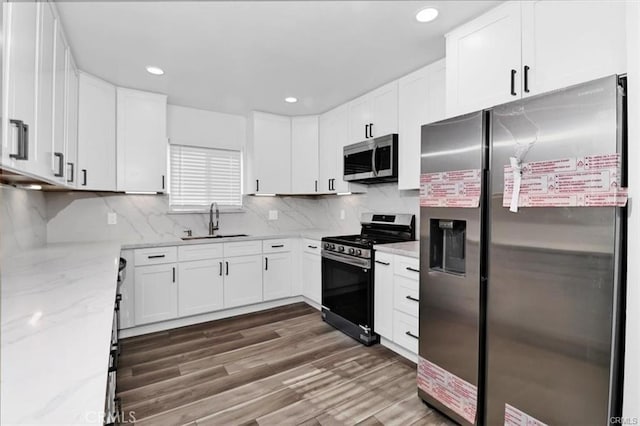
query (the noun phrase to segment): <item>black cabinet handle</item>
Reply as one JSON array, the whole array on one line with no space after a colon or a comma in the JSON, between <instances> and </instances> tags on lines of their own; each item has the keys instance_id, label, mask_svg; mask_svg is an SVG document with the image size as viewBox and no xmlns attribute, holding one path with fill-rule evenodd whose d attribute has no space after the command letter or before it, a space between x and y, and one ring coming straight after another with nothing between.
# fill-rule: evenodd
<instances>
[{"instance_id":1,"label":"black cabinet handle","mask_svg":"<svg viewBox=\"0 0 640 426\"><path fill-rule=\"evenodd\" d=\"M223 266L222 262L219 262L219 276L222 276L223 274Z\"/></svg>"},{"instance_id":2,"label":"black cabinet handle","mask_svg":"<svg viewBox=\"0 0 640 426\"><path fill-rule=\"evenodd\" d=\"M529 83L528 78L530 67L527 65L525 65L524 68L524 92L528 93L530 92L529 87Z\"/></svg>"},{"instance_id":3,"label":"black cabinet handle","mask_svg":"<svg viewBox=\"0 0 640 426\"><path fill-rule=\"evenodd\" d=\"M417 269L410 267L405 267L407 268L405 269L410 271L419 273L420 272L419 269Z\"/></svg>"},{"instance_id":4,"label":"black cabinet handle","mask_svg":"<svg viewBox=\"0 0 640 426\"><path fill-rule=\"evenodd\" d=\"M268 269L268 257L265 256L265 271L269 270Z\"/></svg>"},{"instance_id":5,"label":"black cabinet handle","mask_svg":"<svg viewBox=\"0 0 640 426\"><path fill-rule=\"evenodd\" d=\"M273 245L270 247L275 248L283 248L284 246L283 244L279 244L277 245Z\"/></svg>"},{"instance_id":6,"label":"black cabinet handle","mask_svg":"<svg viewBox=\"0 0 640 426\"><path fill-rule=\"evenodd\" d=\"M68 161L67 166L70 167L69 176L67 180L68 183L74 182L74 163Z\"/></svg>"},{"instance_id":7,"label":"black cabinet handle","mask_svg":"<svg viewBox=\"0 0 640 426\"><path fill-rule=\"evenodd\" d=\"M510 80L511 86L511 94L512 96L516 96L517 94L515 90L515 76L517 71L514 69L512 69L511 72L511 82Z\"/></svg>"},{"instance_id":8,"label":"black cabinet handle","mask_svg":"<svg viewBox=\"0 0 640 426\"><path fill-rule=\"evenodd\" d=\"M225 262L226 270L226 274L228 277L229 273L229 263L227 262Z\"/></svg>"},{"instance_id":9,"label":"black cabinet handle","mask_svg":"<svg viewBox=\"0 0 640 426\"><path fill-rule=\"evenodd\" d=\"M82 186L86 186L87 184L87 171L86 169L82 169L83 177L83 181Z\"/></svg>"},{"instance_id":10,"label":"black cabinet handle","mask_svg":"<svg viewBox=\"0 0 640 426\"><path fill-rule=\"evenodd\" d=\"M419 337L415 335L409 331L406 331L405 334L409 336L415 338L413 339L419 340Z\"/></svg>"},{"instance_id":11,"label":"black cabinet handle","mask_svg":"<svg viewBox=\"0 0 640 426\"><path fill-rule=\"evenodd\" d=\"M172 267L172 282L175 283L176 281L176 268L174 267Z\"/></svg>"},{"instance_id":12,"label":"black cabinet handle","mask_svg":"<svg viewBox=\"0 0 640 426\"><path fill-rule=\"evenodd\" d=\"M63 163L64 165L64 154L60 152L54 152L54 157L58 157L58 172L53 174L56 177L62 177L64 176L63 167L64 169Z\"/></svg>"},{"instance_id":13,"label":"black cabinet handle","mask_svg":"<svg viewBox=\"0 0 640 426\"><path fill-rule=\"evenodd\" d=\"M315 192L318 192L318 182L319 181L315 180Z\"/></svg>"},{"instance_id":14,"label":"black cabinet handle","mask_svg":"<svg viewBox=\"0 0 640 426\"><path fill-rule=\"evenodd\" d=\"M368 126L370 125L366 124L365 127L365 139L369 138L368 137Z\"/></svg>"},{"instance_id":15,"label":"black cabinet handle","mask_svg":"<svg viewBox=\"0 0 640 426\"><path fill-rule=\"evenodd\" d=\"M407 295L406 298L407 299L412 301L419 302L419 299L413 297L409 295Z\"/></svg>"},{"instance_id":16,"label":"black cabinet handle","mask_svg":"<svg viewBox=\"0 0 640 426\"><path fill-rule=\"evenodd\" d=\"M369 137L371 138L373 137L373 133L372 131L373 127L373 123L370 123L369 126Z\"/></svg>"},{"instance_id":17,"label":"black cabinet handle","mask_svg":"<svg viewBox=\"0 0 640 426\"><path fill-rule=\"evenodd\" d=\"M116 348L111 350L110 352L111 358L112 356L113 361L111 365L108 370L108 372L113 372L117 371L119 360L119 350L116 346Z\"/></svg>"},{"instance_id":18,"label":"black cabinet handle","mask_svg":"<svg viewBox=\"0 0 640 426\"><path fill-rule=\"evenodd\" d=\"M152 255L148 256L148 260L149 259L164 258L165 257L164 253L163 255Z\"/></svg>"},{"instance_id":19,"label":"black cabinet handle","mask_svg":"<svg viewBox=\"0 0 640 426\"><path fill-rule=\"evenodd\" d=\"M164 191L165 187L165 175L162 175L162 188Z\"/></svg>"},{"instance_id":20,"label":"black cabinet handle","mask_svg":"<svg viewBox=\"0 0 640 426\"><path fill-rule=\"evenodd\" d=\"M308 244L308 248L317 249L318 247L317 246L309 245Z\"/></svg>"},{"instance_id":21,"label":"black cabinet handle","mask_svg":"<svg viewBox=\"0 0 640 426\"><path fill-rule=\"evenodd\" d=\"M256 183L256 192L260 191L259 190L259 181L257 178Z\"/></svg>"},{"instance_id":22,"label":"black cabinet handle","mask_svg":"<svg viewBox=\"0 0 640 426\"><path fill-rule=\"evenodd\" d=\"M375 260L375 263L381 264L387 266L391 265L390 264L389 262L385 262L377 260Z\"/></svg>"},{"instance_id":23,"label":"black cabinet handle","mask_svg":"<svg viewBox=\"0 0 640 426\"><path fill-rule=\"evenodd\" d=\"M21 120L15 120L11 119L9 123L17 125L18 131L18 139L17 154L10 154L9 157L18 160L28 160L28 125Z\"/></svg>"}]
</instances>

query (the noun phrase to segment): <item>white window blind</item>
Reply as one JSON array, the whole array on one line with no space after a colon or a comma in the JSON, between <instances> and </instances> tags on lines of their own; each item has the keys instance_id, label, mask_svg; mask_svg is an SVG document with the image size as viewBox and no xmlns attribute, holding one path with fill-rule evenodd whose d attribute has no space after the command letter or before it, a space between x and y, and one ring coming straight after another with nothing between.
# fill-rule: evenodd
<instances>
[{"instance_id":1,"label":"white window blind","mask_svg":"<svg viewBox=\"0 0 640 426\"><path fill-rule=\"evenodd\" d=\"M171 144L170 149L170 206L177 210L199 209L213 202L228 206L242 206L241 183L241 151L215 149Z\"/></svg>"}]
</instances>

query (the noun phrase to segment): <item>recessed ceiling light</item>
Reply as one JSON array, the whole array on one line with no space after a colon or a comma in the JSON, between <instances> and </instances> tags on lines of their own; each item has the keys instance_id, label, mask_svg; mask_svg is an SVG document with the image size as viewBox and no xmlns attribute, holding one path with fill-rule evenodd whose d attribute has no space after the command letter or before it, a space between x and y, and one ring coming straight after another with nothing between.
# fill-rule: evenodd
<instances>
[{"instance_id":1,"label":"recessed ceiling light","mask_svg":"<svg viewBox=\"0 0 640 426\"><path fill-rule=\"evenodd\" d=\"M295 97L286 97L285 100L285 102L290 103L295 103L299 100Z\"/></svg>"},{"instance_id":2,"label":"recessed ceiling light","mask_svg":"<svg viewBox=\"0 0 640 426\"><path fill-rule=\"evenodd\" d=\"M427 8L420 10L416 15L416 20L419 22L423 22L423 23L432 21L437 18L438 14L439 13L437 9L433 8Z\"/></svg>"},{"instance_id":3,"label":"recessed ceiling light","mask_svg":"<svg viewBox=\"0 0 640 426\"><path fill-rule=\"evenodd\" d=\"M147 66L146 69L150 74L157 75L163 75L164 73L164 72L161 68L154 66Z\"/></svg>"}]
</instances>

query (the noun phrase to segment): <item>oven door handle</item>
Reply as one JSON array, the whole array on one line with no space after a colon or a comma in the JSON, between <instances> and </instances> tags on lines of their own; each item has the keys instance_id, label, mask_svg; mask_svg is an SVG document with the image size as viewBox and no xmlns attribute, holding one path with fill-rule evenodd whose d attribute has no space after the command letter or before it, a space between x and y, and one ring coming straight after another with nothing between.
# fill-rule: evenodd
<instances>
[{"instance_id":1,"label":"oven door handle","mask_svg":"<svg viewBox=\"0 0 640 426\"><path fill-rule=\"evenodd\" d=\"M322 250L321 254L322 258L336 261L354 266L359 267L366 269L371 269L371 263L370 259L363 259L328 251Z\"/></svg>"},{"instance_id":2,"label":"oven door handle","mask_svg":"<svg viewBox=\"0 0 640 426\"><path fill-rule=\"evenodd\" d=\"M378 171L376 166L377 156L377 146L374 146L372 153L372 171L374 176L376 176L378 175Z\"/></svg>"}]
</instances>

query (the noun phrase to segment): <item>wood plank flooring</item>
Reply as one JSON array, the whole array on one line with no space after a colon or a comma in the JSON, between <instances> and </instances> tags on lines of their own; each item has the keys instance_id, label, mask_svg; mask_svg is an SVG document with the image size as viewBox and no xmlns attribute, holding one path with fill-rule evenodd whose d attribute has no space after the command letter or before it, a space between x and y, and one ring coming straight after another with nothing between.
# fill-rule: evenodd
<instances>
[{"instance_id":1,"label":"wood plank flooring","mask_svg":"<svg viewBox=\"0 0 640 426\"><path fill-rule=\"evenodd\" d=\"M122 340L122 349L118 373L118 395L122 400L125 418L132 416L141 425L397 425L448 425L453 424L425 405L417 398L415 365L380 345L365 347L323 322L318 311L303 302L260 312Z\"/></svg>"}]
</instances>

